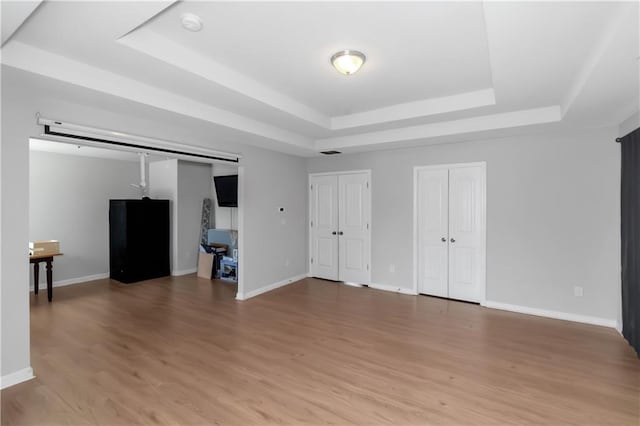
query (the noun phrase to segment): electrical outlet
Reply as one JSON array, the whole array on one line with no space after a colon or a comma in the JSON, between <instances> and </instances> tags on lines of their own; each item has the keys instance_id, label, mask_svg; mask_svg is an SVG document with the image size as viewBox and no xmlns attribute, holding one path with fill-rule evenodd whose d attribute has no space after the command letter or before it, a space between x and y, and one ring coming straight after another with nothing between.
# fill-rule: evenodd
<instances>
[{"instance_id":1,"label":"electrical outlet","mask_svg":"<svg viewBox=\"0 0 640 426\"><path fill-rule=\"evenodd\" d=\"M389 272L394 273L395 273L395 264L390 264L389 267Z\"/></svg>"},{"instance_id":2,"label":"electrical outlet","mask_svg":"<svg viewBox=\"0 0 640 426\"><path fill-rule=\"evenodd\" d=\"M583 295L583 287L579 286L574 286L574 296L578 297L582 297Z\"/></svg>"}]
</instances>

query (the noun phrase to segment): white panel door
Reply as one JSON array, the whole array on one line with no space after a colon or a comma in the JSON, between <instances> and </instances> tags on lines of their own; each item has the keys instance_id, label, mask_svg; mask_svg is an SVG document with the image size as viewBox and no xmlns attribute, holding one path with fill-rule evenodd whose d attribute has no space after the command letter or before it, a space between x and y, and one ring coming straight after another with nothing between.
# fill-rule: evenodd
<instances>
[{"instance_id":1,"label":"white panel door","mask_svg":"<svg viewBox=\"0 0 640 426\"><path fill-rule=\"evenodd\" d=\"M448 262L448 202L448 168L440 169L424 169L418 171L417 182L417 221L418 243L417 249L418 253L418 292L441 297L449 297L448 284L449 267Z\"/></svg>"},{"instance_id":2,"label":"white panel door","mask_svg":"<svg viewBox=\"0 0 640 426\"><path fill-rule=\"evenodd\" d=\"M485 256L484 251L484 172L480 166L450 168L449 173L449 298L475 302L479 302L484 281Z\"/></svg>"},{"instance_id":3,"label":"white panel door","mask_svg":"<svg viewBox=\"0 0 640 426\"><path fill-rule=\"evenodd\" d=\"M311 185L311 257L310 271L312 276L332 280L338 280L339 273L338 262L338 176L313 176L310 181Z\"/></svg>"},{"instance_id":4,"label":"white panel door","mask_svg":"<svg viewBox=\"0 0 640 426\"><path fill-rule=\"evenodd\" d=\"M369 204L370 195L367 172L356 174L346 174L338 176L339 212L338 226L339 242L339 279L346 282L362 284L369 284L369 268L370 234L369 223L370 219Z\"/></svg>"}]
</instances>

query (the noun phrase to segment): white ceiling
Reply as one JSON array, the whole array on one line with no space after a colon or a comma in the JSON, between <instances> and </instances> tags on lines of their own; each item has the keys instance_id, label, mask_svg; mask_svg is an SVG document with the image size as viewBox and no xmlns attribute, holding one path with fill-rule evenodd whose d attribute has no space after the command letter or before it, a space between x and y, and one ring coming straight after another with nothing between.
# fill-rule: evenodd
<instances>
[{"instance_id":1,"label":"white ceiling","mask_svg":"<svg viewBox=\"0 0 640 426\"><path fill-rule=\"evenodd\" d=\"M1 44L3 45L31 14L39 5L41 1L28 1L12 1L2 5L2 13L3 11L1 30Z\"/></svg>"},{"instance_id":2,"label":"white ceiling","mask_svg":"<svg viewBox=\"0 0 640 426\"><path fill-rule=\"evenodd\" d=\"M638 2L170 2L43 2L21 26L26 9L7 7L2 1L3 64L216 125L238 136L238 140L298 155L316 155L320 150L337 149L345 152L472 139L494 132L528 131L551 125L590 127L617 125L638 110ZM359 74L345 77L332 69L328 60L335 51L348 48L363 51L368 59ZM205 28L196 34L182 29L179 16L187 11L202 18ZM10 23L16 33L5 35L5 22Z\"/></svg>"},{"instance_id":3,"label":"white ceiling","mask_svg":"<svg viewBox=\"0 0 640 426\"><path fill-rule=\"evenodd\" d=\"M491 78L482 3L379 3L327 3L239 3L219 4L186 2L177 4L147 24L144 29L170 38L181 46L201 53L209 59L251 78L328 116L339 116L409 102L491 88ZM363 50L367 56L366 71L349 78L337 73L329 64L330 55L346 48ZM199 34L187 32L180 26L180 16L186 12L196 13L206 24ZM377 86L382 82L393 86L393 90Z\"/></svg>"}]
</instances>

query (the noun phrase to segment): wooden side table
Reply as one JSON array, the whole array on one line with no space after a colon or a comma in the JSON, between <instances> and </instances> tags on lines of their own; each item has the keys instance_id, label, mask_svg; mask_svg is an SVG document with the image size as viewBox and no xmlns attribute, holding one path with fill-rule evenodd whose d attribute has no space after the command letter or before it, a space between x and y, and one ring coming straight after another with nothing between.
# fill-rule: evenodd
<instances>
[{"instance_id":1,"label":"wooden side table","mask_svg":"<svg viewBox=\"0 0 640 426\"><path fill-rule=\"evenodd\" d=\"M47 289L48 301L52 303L52 281L53 283L52 270L53 258L56 256L60 256L64 253L55 253L51 254L47 254L29 255L29 262L34 265L34 294L38 295L39 287L39 270L40 262L46 262L47 285Z\"/></svg>"}]
</instances>

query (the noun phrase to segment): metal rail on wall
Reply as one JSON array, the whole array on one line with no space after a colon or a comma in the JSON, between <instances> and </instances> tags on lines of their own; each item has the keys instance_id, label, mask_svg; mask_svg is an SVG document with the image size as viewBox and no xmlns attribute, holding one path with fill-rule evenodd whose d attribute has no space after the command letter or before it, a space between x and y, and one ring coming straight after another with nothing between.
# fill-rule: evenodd
<instances>
[{"instance_id":1,"label":"metal rail on wall","mask_svg":"<svg viewBox=\"0 0 640 426\"><path fill-rule=\"evenodd\" d=\"M238 154L185 145L183 144L115 131L44 118L37 115L37 124L44 126L43 136L58 142L63 142L95 147L99 147L139 153L141 152L161 154L180 159L202 162L213 162L238 163L241 156Z\"/></svg>"}]
</instances>

